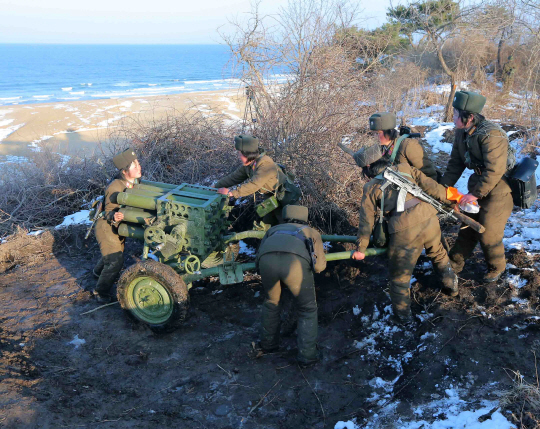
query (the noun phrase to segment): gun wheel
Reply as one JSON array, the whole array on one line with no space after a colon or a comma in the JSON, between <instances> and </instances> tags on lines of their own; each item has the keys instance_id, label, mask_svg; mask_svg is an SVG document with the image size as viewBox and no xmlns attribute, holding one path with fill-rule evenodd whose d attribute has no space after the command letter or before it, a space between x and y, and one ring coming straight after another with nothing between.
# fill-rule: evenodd
<instances>
[{"instance_id":1,"label":"gun wheel","mask_svg":"<svg viewBox=\"0 0 540 429\"><path fill-rule=\"evenodd\" d=\"M156 261L147 260L136 264L126 269L118 281L117 294L121 307L133 318L146 324L155 332L167 332L175 329L186 320L189 304L189 296L187 287L181 277L170 267Z\"/></svg>"}]
</instances>

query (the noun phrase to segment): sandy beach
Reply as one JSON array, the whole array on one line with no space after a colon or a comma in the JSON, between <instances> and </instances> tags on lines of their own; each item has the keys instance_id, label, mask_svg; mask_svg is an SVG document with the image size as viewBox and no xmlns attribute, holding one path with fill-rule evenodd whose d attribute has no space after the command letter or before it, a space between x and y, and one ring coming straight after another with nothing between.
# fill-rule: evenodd
<instances>
[{"instance_id":1,"label":"sandy beach","mask_svg":"<svg viewBox=\"0 0 540 429\"><path fill-rule=\"evenodd\" d=\"M244 105L244 97L243 88L227 90L141 97L60 102L4 106L0 106L0 162L16 162L23 157L28 158L45 146L57 153L80 156L92 154L100 144L107 145L110 134L121 127L128 127L132 124L139 123L145 124L185 110L198 110L204 115L224 114L228 121L240 121L243 115Z\"/></svg>"}]
</instances>

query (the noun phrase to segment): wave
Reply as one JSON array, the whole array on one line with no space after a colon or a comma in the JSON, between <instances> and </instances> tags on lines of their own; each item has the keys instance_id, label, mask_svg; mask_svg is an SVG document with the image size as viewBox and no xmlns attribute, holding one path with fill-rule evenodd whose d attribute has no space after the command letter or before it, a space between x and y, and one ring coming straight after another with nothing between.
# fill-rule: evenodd
<instances>
[{"instance_id":1,"label":"wave","mask_svg":"<svg viewBox=\"0 0 540 429\"><path fill-rule=\"evenodd\" d=\"M125 82L121 82L113 84L112 86L119 87L123 87L132 86L132 83L131 82L127 82L123 81Z\"/></svg>"},{"instance_id":2,"label":"wave","mask_svg":"<svg viewBox=\"0 0 540 429\"><path fill-rule=\"evenodd\" d=\"M38 99L47 99L53 96L51 95L36 95L32 96L33 98Z\"/></svg>"},{"instance_id":3,"label":"wave","mask_svg":"<svg viewBox=\"0 0 540 429\"><path fill-rule=\"evenodd\" d=\"M74 88L70 87L64 87L60 89L62 89L62 91L70 91Z\"/></svg>"},{"instance_id":4,"label":"wave","mask_svg":"<svg viewBox=\"0 0 540 429\"><path fill-rule=\"evenodd\" d=\"M85 91L80 91L76 92L70 92L71 95L81 95L85 94Z\"/></svg>"},{"instance_id":5,"label":"wave","mask_svg":"<svg viewBox=\"0 0 540 429\"><path fill-rule=\"evenodd\" d=\"M17 96L19 97L12 97L0 98L0 101L7 101L18 100L22 99L22 96Z\"/></svg>"}]
</instances>

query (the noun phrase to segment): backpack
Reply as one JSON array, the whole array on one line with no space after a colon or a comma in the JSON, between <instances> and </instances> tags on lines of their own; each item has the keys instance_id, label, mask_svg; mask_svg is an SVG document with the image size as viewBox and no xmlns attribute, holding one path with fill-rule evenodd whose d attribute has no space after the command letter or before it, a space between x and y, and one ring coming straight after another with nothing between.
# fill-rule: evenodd
<instances>
[{"instance_id":1,"label":"backpack","mask_svg":"<svg viewBox=\"0 0 540 429\"><path fill-rule=\"evenodd\" d=\"M507 171L506 175L511 191L514 205L522 209L530 208L534 203L538 196L538 193L536 185L536 170L539 164L537 160L529 157L524 157L517 165Z\"/></svg>"}]
</instances>

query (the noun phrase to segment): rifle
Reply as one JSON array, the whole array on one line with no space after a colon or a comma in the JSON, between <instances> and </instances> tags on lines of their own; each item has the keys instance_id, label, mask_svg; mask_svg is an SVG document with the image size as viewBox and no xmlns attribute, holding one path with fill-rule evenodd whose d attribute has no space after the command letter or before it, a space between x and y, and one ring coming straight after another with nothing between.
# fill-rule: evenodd
<instances>
[{"instance_id":1,"label":"rifle","mask_svg":"<svg viewBox=\"0 0 540 429\"><path fill-rule=\"evenodd\" d=\"M87 232L84 239L88 239L89 236L92 230L92 229L97 221L101 216L102 212L101 210L103 202L101 199L96 207L92 223Z\"/></svg>"},{"instance_id":2,"label":"rifle","mask_svg":"<svg viewBox=\"0 0 540 429\"><path fill-rule=\"evenodd\" d=\"M384 170L383 177L388 181L380 188L383 190L391 183L397 186L399 190L396 211L399 212L404 212L404 206L407 192L419 199L433 206L440 213L449 217L455 221L459 221L469 226L476 231L480 233L485 232L485 228L479 223L467 216L453 209L448 209L440 202L423 191L419 186L412 182L395 170L389 167Z\"/></svg>"}]
</instances>

